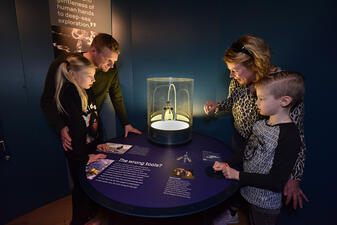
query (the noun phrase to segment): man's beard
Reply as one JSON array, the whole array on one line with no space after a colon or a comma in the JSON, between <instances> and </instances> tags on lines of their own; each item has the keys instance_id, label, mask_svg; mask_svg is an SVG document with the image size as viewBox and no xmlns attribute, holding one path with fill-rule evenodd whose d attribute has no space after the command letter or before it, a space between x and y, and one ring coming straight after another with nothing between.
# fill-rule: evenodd
<instances>
[{"instance_id":1,"label":"man's beard","mask_svg":"<svg viewBox=\"0 0 337 225\"><path fill-rule=\"evenodd\" d=\"M106 72L111 68L109 66L105 66L103 65L102 67L101 65L98 69L104 72Z\"/></svg>"}]
</instances>

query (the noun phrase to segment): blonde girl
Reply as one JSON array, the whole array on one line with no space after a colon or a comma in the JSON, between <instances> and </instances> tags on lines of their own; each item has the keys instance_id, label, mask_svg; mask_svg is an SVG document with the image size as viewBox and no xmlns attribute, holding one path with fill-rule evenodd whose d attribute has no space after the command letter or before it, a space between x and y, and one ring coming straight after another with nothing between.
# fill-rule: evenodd
<instances>
[{"instance_id":1,"label":"blonde girl","mask_svg":"<svg viewBox=\"0 0 337 225\"><path fill-rule=\"evenodd\" d=\"M94 217L97 208L95 204L85 193L82 189L79 182L79 170L85 164L89 164L106 157L104 154L92 154L97 148L102 149L106 149L107 145L103 144L99 144L101 140L101 133L99 127L99 119L94 98L90 88L95 81L94 75L95 73L95 67L88 59L79 54L70 54L59 66L55 77L56 91L54 97L58 112L69 129L69 132L72 138L72 149L65 152L74 186L72 192L73 215L71 225L84 224Z\"/></svg>"}]
</instances>

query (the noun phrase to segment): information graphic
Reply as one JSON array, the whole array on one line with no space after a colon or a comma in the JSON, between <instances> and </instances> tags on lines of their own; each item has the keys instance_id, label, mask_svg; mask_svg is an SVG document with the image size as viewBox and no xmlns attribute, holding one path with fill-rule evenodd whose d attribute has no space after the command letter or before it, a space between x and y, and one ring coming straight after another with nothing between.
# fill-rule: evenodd
<instances>
[{"instance_id":1,"label":"information graphic","mask_svg":"<svg viewBox=\"0 0 337 225\"><path fill-rule=\"evenodd\" d=\"M193 133L194 137L190 143L184 145L170 146L161 146L148 141L146 135L131 135L127 138L113 139L110 143L118 143L118 146L131 145L133 146L123 154L115 154L107 153L107 158L115 161L93 179L84 184L84 188L90 197L99 202L104 206L113 210L130 215L157 217L169 216L187 214L211 207L225 200L237 189L238 185L234 182L223 177L217 177L211 176L207 169L212 168L214 157L222 161L231 157L231 153L220 141ZM204 152L210 149L213 151Z\"/></svg>"},{"instance_id":2,"label":"information graphic","mask_svg":"<svg viewBox=\"0 0 337 225\"><path fill-rule=\"evenodd\" d=\"M99 32L111 33L111 1L107 0L49 0L49 7L50 11L51 25L58 26L64 26L81 29L94 31Z\"/></svg>"},{"instance_id":3,"label":"information graphic","mask_svg":"<svg viewBox=\"0 0 337 225\"><path fill-rule=\"evenodd\" d=\"M64 53L84 52L88 51L94 37L99 33L105 33L112 34L111 25L111 15L110 8L111 2L108 0L49 0L49 6L51 25L51 30L53 41L54 53L55 57Z\"/></svg>"},{"instance_id":4,"label":"information graphic","mask_svg":"<svg viewBox=\"0 0 337 225\"><path fill-rule=\"evenodd\" d=\"M149 148L147 147L138 146L134 146L132 150L133 151L129 151L128 154L135 155L146 156L148 154L149 150Z\"/></svg>"},{"instance_id":5,"label":"information graphic","mask_svg":"<svg viewBox=\"0 0 337 225\"><path fill-rule=\"evenodd\" d=\"M149 172L151 171L149 167L138 165L128 164L122 163L116 162L118 163L115 163L110 167L102 173L102 175L97 178L96 181L124 187L129 188L135 189L137 188L144 183L144 179L149 178Z\"/></svg>"},{"instance_id":6,"label":"information graphic","mask_svg":"<svg viewBox=\"0 0 337 225\"><path fill-rule=\"evenodd\" d=\"M188 180L184 180L180 178L170 177L169 176L164 192L164 194L186 198L191 198L191 184Z\"/></svg>"},{"instance_id":7,"label":"information graphic","mask_svg":"<svg viewBox=\"0 0 337 225\"><path fill-rule=\"evenodd\" d=\"M86 169L87 179L92 179L98 175L100 173L114 161L115 160L105 159L101 159L101 160L94 162L86 166Z\"/></svg>"},{"instance_id":8,"label":"information graphic","mask_svg":"<svg viewBox=\"0 0 337 225\"><path fill-rule=\"evenodd\" d=\"M131 145L129 145L117 143L106 143L109 147L110 148L106 151L102 150L97 150L100 151L108 153L119 154L123 154L133 146Z\"/></svg>"},{"instance_id":9,"label":"information graphic","mask_svg":"<svg viewBox=\"0 0 337 225\"><path fill-rule=\"evenodd\" d=\"M203 160L205 161L209 161L213 162L217 161L221 161L221 158L219 153L212 152L208 151L204 151L202 152L203 156Z\"/></svg>"}]
</instances>

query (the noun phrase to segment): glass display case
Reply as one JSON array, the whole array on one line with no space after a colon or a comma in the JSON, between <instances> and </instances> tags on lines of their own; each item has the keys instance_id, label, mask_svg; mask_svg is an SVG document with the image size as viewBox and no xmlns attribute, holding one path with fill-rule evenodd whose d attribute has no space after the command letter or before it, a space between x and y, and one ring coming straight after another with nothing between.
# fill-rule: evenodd
<instances>
[{"instance_id":1,"label":"glass display case","mask_svg":"<svg viewBox=\"0 0 337 225\"><path fill-rule=\"evenodd\" d=\"M193 108L193 88L194 80L190 78L159 77L161 78L147 78L147 113L148 135L149 139L154 142L159 144L172 145L185 143L192 139Z\"/></svg>"}]
</instances>

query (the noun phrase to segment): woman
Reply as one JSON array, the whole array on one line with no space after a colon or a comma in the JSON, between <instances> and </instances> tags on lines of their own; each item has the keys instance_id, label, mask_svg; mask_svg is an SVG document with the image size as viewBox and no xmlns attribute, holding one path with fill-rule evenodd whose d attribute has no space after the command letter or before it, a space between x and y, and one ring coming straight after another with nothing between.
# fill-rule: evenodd
<instances>
[{"instance_id":1,"label":"woman","mask_svg":"<svg viewBox=\"0 0 337 225\"><path fill-rule=\"evenodd\" d=\"M207 115L214 111L231 111L234 119L234 130L232 138L232 146L234 154L238 154L243 152L246 143L251 133L252 126L260 117L255 103L257 99L254 87L254 83L266 75L275 72L280 71L280 69L271 65L271 50L268 44L263 40L255 36L247 35L241 37L234 42L229 49L227 49L224 56L224 60L230 72L230 78L232 78L229 88L229 93L227 98L219 103L208 101L204 106L204 110ZM302 143L301 151L296 161L291 177L288 181L284 190L284 195L287 196L286 205L293 199L293 206L295 210L298 204L302 209L302 198L309 201L299 186L299 182L303 174L305 154L304 131L303 127L304 109L304 104L302 102L295 107L291 108L290 113L291 118L299 129ZM236 207L232 209L232 214L228 217L235 216Z\"/></svg>"}]
</instances>

